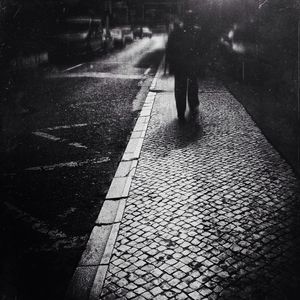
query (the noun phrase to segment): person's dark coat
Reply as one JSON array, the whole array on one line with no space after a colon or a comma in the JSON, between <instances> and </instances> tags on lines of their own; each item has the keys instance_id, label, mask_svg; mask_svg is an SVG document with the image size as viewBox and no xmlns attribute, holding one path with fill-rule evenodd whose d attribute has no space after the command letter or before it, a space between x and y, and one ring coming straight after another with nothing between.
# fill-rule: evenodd
<instances>
[{"instance_id":1,"label":"person's dark coat","mask_svg":"<svg viewBox=\"0 0 300 300\"><path fill-rule=\"evenodd\" d=\"M183 28L177 27L170 33L167 44L166 49L166 61L169 66L169 72L174 73L178 72L197 73L203 66L203 59L205 46L203 43L203 39L201 39L201 29L193 26L191 27Z\"/></svg>"}]
</instances>

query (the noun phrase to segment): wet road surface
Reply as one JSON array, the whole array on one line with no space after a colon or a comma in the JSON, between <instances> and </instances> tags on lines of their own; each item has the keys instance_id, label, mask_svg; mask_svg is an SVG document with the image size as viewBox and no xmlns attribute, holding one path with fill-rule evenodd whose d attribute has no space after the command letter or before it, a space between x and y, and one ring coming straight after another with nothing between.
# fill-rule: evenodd
<instances>
[{"instance_id":1,"label":"wet road surface","mask_svg":"<svg viewBox=\"0 0 300 300\"><path fill-rule=\"evenodd\" d=\"M2 198L1 228L3 257L1 277L6 279L0 283L5 294L11 296L18 295L19 299L61 299L87 240L121 156L126 146L127 141L163 52L164 37L156 36L151 39L138 40L123 49L99 58L91 58L88 62L78 61L63 65L51 66L46 72L35 74L23 85L24 95L22 103L30 113L19 115L7 108L3 116L4 140L5 147L1 152L1 164L3 168L1 172Z\"/></svg>"}]
</instances>

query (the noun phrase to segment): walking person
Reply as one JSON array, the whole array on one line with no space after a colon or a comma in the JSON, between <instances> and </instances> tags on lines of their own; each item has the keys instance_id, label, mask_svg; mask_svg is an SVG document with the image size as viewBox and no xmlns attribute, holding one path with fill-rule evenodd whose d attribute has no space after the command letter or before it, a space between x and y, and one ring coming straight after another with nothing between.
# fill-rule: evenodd
<instances>
[{"instance_id":1,"label":"walking person","mask_svg":"<svg viewBox=\"0 0 300 300\"><path fill-rule=\"evenodd\" d=\"M169 73L174 74L175 84L175 96L178 119L185 120L186 102L187 97L190 112L194 113L198 111L199 102L198 95L198 83L197 76L201 66L201 58L203 42L201 38L201 29L195 25L193 13L190 10L186 15L182 26L179 22L174 23L174 28L169 36L166 48L166 63L169 67Z\"/></svg>"}]
</instances>

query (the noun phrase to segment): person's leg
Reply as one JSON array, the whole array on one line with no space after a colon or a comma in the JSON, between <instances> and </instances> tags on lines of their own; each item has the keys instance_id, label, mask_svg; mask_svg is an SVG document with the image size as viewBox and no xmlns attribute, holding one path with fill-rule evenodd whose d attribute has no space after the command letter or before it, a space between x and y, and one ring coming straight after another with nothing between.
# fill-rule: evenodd
<instances>
[{"instance_id":1,"label":"person's leg","mask_svg":"<svg viewBox=\"0 0 300 300\"><path fill-rule=\"evenodd\" d=\"M191 111L195 110L199 105L198 90L198 82L196 74L192 73L193 74L189 74L188 81L188 99L189 107Z\"/></svg>"},{"instance_id":2,"label":"person's leg","mask_svg":"<svg viewBox=\"0 0 300 300\"><path fill-rule=\"evenodd\" d=\"M184 116L186 108L186 101L187 81L187 77L186 75L179 72L177 72L173 75L175 75L175 96L177 111L179 120L184 118Z\"/></svg>"}]
</instances>

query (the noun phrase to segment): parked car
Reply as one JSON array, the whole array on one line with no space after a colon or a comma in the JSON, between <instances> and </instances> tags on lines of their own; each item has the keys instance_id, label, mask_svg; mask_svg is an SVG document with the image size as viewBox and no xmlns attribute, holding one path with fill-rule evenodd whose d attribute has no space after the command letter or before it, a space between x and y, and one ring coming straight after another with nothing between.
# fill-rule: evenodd
<instances>
[{"instance_id":1,"label":"parked car","mask_svg":"<svg viewBox=\"0 0 300 300\"><path fill-rule=\"evenodd\" d=\"M101 19L97 18L93 18L84 16L78 16L74 17L69 17L65 19L58 22L55 35L52 38L51 48L48 54L52 57L67 56L73 56L78 55L87 54L98 51L103 50L103 31Z\"/></svg>"},{"instance_id":2,"label":"parked car","mask_svg":"<svg viewBox=\"0 0 300 300\"><path fill-rule=\"evenodd\" d=\"M140 38L147 37L152 38L152 31L148 28L150 27L146 27L138 26L133 29L133 34L134 38Z\"/></svg>"},{"instance_id":3,"label":"parked car","mask_svg":"<svg viewBox=\"0 0 300 300\"><path fill-rule=\"evenodd\" d=\"M145 37L152 38L152 31L147 27L142 27L142 37Z\"/></svg>"},{"instance_id":4,"label":"parked car","mask_svg":"<svg viewBox=\"0 0 300 300\"><path fill-rule=\"evenodd\" d=\"M113 41L114 46L118 47L122 47L125 46L125 38L122 29L120 27L116 27L111 29L111 34Z\"/></svg>"},{"instance_id":5,"label":"parked car","mask_svg":"<svg viewBox=\"0 0 300 300\"><path fill-rule=\"evenodd\" d=\"M124 35L125 41L125 42L129 43L133 42L134 38L133 32L131 28L129 27L122 27L123 37Z\"/></svg>"},{"instance_id":6,"label":"parked car","mask_svg":"<svg viewBox=\"0 0 300 300\"><path fill-rule=\"evenodd\" d=\"M142 38L142 34L143 30L141 26L138 26L134 28L133 31L133 35L135 39L138 38L142 39L140 38Z\"/></svg>"}]
</instances>

